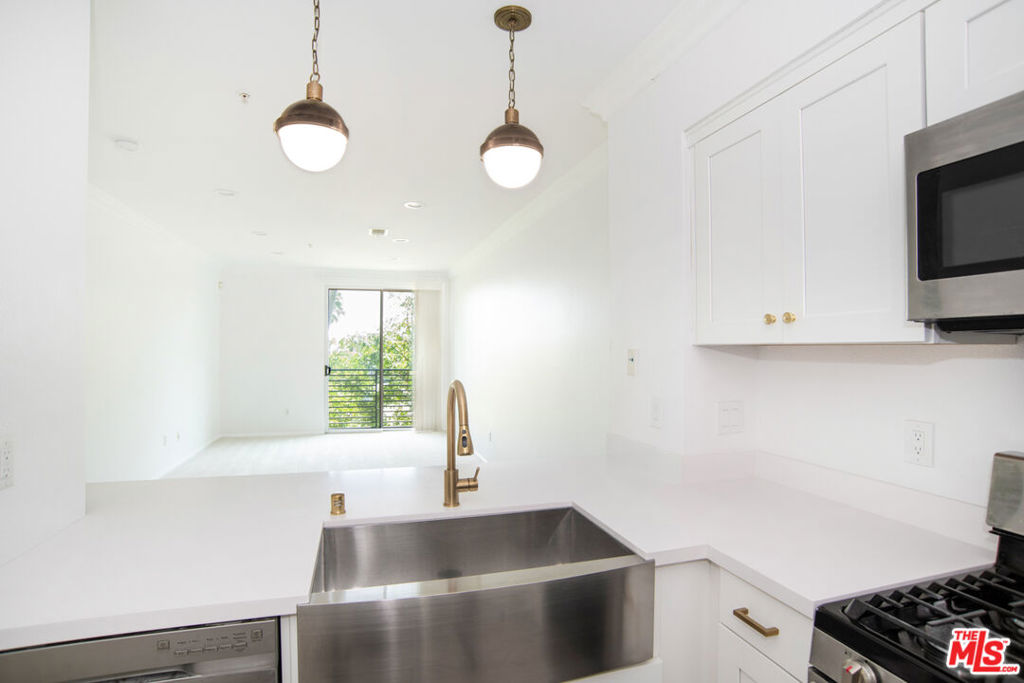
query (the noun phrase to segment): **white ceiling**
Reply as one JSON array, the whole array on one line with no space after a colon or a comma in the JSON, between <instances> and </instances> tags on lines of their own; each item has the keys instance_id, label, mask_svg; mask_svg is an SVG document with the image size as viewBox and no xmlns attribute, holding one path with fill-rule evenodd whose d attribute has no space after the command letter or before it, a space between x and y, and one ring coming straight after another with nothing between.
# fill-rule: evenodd
<instances>
[{"instance_id":1,"label":"white ceiling","mask_svg":"<svg viewBox=\"0 0 1024 683\"><path fill-rule=\"evenodd\" d=\"M501 1L462 0L367 2L321 0L320 67L325 100L342 114L352 134L345 158L331 171L311 175L292 166L281 152L271 126L286 105L303 97L311 60L312 1L301 0L93 0L90 179L97 187L197 246L229 261L390 270L443 270L605 140L605 124L579 104L635 46L661 22L679 0L652 0L626 5L610 0L537 0L529 5L535 24L516 39L517 97L522 123L535 131L545 146L545 163L536 182L521 190L502 190L488 180L479 161L478 147L489 131L501 123L507 95L507 36L493 25L492 14ZM120 151L112 141L120 137L138 140L138 152ZM388 239L369 238L369 227L388 227ZM412 212L401 205L408 200L422 200L426 208ZM219 197L218 187L236 191L234 198ZM247 104L240 103L240 91L251 94Z\"/></svg>"}]
</instances>

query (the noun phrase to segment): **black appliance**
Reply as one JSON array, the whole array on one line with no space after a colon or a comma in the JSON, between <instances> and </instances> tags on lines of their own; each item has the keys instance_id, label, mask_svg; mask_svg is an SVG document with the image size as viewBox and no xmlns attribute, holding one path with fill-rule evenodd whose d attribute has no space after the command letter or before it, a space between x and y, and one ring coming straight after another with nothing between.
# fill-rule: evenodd
<instances>
[{"instance_id":1,"label":"black appliance","mask_svg":"<svg viewBox=\"0 0 1024 683\"><path fill-rule=\"evenodd\" d=\"M1024 680L1024 453L1006 452L994 456L987 520L1000 539L995 564L988 568L826 604L816 609L808 680L812 683L945 683L968 680L995 683ZM990 638L1008 638L1003 664L1020 666L1021 674L975 674L962 664L951 669L946 663L954 628L987 628Z\"/></svg>"}]
</instances>

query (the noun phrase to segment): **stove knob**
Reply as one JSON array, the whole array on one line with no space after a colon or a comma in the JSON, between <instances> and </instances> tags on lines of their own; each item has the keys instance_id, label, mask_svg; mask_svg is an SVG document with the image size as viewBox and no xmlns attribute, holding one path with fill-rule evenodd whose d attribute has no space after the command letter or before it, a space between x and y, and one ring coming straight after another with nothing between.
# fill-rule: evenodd
<instances>
[{"instance_id":1,"label":"stove knob","mask_svg":"<svg viewBox=\"0 0 1024 683\"><path fill-rule=\"evenodd\" d=\"M878 678L873 669L865 662L852 659L847 659L843 666L842 679L842 683L878 683Z\"/></svg>"}]
</instances>

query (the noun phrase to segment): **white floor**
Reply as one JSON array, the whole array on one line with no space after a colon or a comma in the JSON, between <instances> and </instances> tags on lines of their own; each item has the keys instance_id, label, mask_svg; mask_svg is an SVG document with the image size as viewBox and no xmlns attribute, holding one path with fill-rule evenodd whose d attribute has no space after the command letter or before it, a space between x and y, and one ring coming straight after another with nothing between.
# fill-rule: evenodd
<instances>
[{"instance_id":1,"label":"white floor","mask_svg":"<svg viewBox=\"0 0 1024 683\"><path fill-rule=\"evenodd\" d=\"M359 432L289 437L267 437L221 438L167 474L164 478L201 477L327 471L370 468L445 465L445 434L441 432L396 431L392 432Z\"/></svg>"}]
</instances>

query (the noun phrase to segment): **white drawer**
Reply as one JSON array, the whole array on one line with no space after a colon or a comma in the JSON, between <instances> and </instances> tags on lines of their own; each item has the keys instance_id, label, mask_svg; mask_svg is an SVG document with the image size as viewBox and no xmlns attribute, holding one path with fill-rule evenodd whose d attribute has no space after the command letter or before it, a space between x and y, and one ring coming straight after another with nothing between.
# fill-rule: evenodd
<instances>
[{"instance_id":1,"label":"white drawer","mask_svg":"<svg viewBox=\"0 0 1024 683\"><path fill-rule=\"evenodd\" d=\"M751 585L723 570L720 573L720 580L718 616L720 623L800 680L806 678L813 625L811 620ZM778 629L777 635L762 635L755 625L747 623L733 611L746 609L746 617L762 627Z\"/></svg>"}]
</instances>

